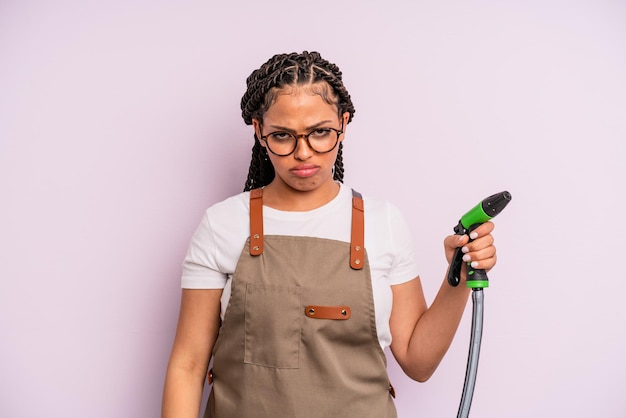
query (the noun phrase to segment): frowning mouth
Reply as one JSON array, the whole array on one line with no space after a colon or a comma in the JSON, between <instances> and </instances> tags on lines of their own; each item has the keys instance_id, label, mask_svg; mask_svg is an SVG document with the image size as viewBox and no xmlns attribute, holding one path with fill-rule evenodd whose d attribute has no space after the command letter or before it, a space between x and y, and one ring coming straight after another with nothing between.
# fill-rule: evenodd
<instances>
[{"instance_id":1,"label":"frowning mouth","mask_svg":"<svg viewBox=\"0 0 626 418\"><path fill-rule=\"evenodd\" d=\"M298 177L309 177L314 175L318 173L320 169L320 167L316 165L310 164L301 164L290 169L290 173Z\"/></svg>"}]
</instances>

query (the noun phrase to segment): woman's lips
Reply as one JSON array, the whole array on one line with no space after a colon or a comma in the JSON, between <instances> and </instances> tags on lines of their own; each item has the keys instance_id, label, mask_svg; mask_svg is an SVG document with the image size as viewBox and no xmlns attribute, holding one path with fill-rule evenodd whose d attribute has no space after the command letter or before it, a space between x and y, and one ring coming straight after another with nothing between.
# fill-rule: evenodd
<instances>
[{"instance_id":1,"label":"woman's lips","mask_svg":"<svg viewBox=\"0 0 626 418\"><path fill-rule=\"evenodd\" d=\"M298 177L309 177L315 175L320 169L320 167L316 165L308 164L303 164L297 166L290 169L290 172L294 175Z\"/></svg>"}]
</instances>

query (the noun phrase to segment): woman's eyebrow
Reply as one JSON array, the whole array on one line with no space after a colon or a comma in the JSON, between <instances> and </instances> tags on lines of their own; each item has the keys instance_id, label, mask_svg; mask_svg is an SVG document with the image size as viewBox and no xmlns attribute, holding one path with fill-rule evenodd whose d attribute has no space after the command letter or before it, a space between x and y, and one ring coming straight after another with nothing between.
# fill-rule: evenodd
<instances>
[{"instance_id":1,"label":"woman's eyebrow","mask_svg":"<svg viewBox=\"0 0 626 418\"><path fill-rule=\"evenodd\" d=\"M313 125L306 127L305 130L308 131L313 130L319 127L328 123L332 123L332 120L325 120L317 123ZM277 129L282 131L293 132L295 133L295 130L283 126L277 125L268 125L272 128Z\"/></svg>"}]
</instances>

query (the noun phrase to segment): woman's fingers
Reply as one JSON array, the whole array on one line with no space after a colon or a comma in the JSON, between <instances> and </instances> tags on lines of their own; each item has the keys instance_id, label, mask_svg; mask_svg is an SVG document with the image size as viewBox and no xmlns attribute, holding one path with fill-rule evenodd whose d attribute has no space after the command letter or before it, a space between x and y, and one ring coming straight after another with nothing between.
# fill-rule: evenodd
<instances>
[{"instance_id":1,"label":"woman's fingers","mask_svg":"<svg viewBox=\"0 0 626 418\"><path fill-rule=\"evenodd\" d=\"M463 254L463 261L472 263L472 268L488 270L495 266L497 258L496 255L496 248L494 244L494 238L491 233L496 226L490 221L484 223L471 232L468 237L467 235L461 236L449 236L444 241L446 248L446 255L449 256L448 260L451 260L450 255L456 247L461 247Z\"/></svg>"}]
</instances>

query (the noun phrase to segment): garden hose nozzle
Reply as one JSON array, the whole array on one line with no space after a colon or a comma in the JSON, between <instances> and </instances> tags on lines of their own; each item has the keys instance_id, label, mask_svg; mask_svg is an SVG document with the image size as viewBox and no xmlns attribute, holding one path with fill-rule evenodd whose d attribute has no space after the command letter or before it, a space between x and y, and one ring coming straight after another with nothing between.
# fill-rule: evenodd
<instances>
[{"instance_id":1,"label":"garden hose nozzle","mask_svg":"<svg viewBox=\"0 0 626 418\"><path fill-rule=\"evenodd\" d=\"M511 200L511 195L507 190L488 197L483 200L461 217L458 223L454 228L454 232L459 235L468 234L483 223L490 220L500 213L507 205ZM472 269L470 261L467 264L467 277L466 281L469 288L475 289L488 287L488 278L486 272L482 269ZM460 283L462 260L463 254L461 248L457 248L454 255L451 265L448 271L448 283L452 286L456 286Z\"/></svg>"}]
</instances>

